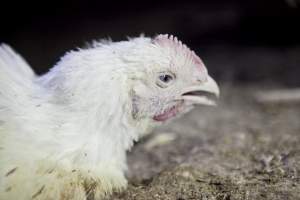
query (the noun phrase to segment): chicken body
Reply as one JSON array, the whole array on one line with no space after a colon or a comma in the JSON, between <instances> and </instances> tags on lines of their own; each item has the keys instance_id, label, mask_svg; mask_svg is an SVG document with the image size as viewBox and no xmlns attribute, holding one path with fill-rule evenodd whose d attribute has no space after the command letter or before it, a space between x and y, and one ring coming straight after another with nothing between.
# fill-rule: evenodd
<instances>
[{"instance_id":1,"label":"chicken body","mask_svg":"<svg viewBox=\"0 0 300 200\"><path fill-rule=\"evenodd\" d=\"M132 147L133 142L156 126L172 118L188 111L196 104L213 104L213 101L201 92L210 93L218 95L218 88L215 82L209 77L206 69L201 60L190 50L173 36L161 35L154 38L139 37L122 42L114 42L97 43L86 49L81 49L67 53L56 66L43 76L37 77L28 64L7 45L1 45L0 50L0 200L25 200L29 199L52 200L76 199L80 200L91 199L99 200L115 191L119 191L125 188L127 184L124 173L127 169L126 160L126 151Z\"/></svg>"}]
</instances>

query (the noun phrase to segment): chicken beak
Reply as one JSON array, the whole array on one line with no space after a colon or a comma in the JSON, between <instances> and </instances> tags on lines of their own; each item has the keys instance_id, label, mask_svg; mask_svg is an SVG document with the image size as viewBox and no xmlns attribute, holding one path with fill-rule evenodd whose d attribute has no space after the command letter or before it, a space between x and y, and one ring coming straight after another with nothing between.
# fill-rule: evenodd
<instances>
[{"instance_id":1,"label":"chicken beak","mask_svg":"<svg viewBox=\"0 0 300 200\"><path fill-rule=\"evenodd\" d=\"M216 105L216 101L218 98L220 94L220 91L218 86L216 82L209 76L208 76L207 80L197 85L192 86L184 89L184 91L183 91L180 99L192 104L211 105Z\"/></svg>"}]
</instances>

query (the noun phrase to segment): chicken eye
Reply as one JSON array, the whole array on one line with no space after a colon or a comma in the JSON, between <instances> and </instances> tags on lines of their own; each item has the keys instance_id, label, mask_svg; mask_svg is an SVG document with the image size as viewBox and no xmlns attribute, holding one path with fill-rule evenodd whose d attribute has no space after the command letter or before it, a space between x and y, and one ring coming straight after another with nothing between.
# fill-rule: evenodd
<instances>
[{"instance_id":1,"label":"chicken eye","mask_svg":"<svg viewBox=\"0 0 300 200\"><path fill-rule=\"evenodd\" d=\"M160 75L159 78L162 82L167 83L168 83L173 80L173 77L167 74L163 74L165 75Z\"/></svg>"},{"instance_id":2,"label":"chicken eye","mask_svg":"<svg viewBox=\"0 0 300 200\"><path fill-rule=\"evenodd\" d=\"M163 74L159 74L157 84L158 86L164 88L171 84L174 79L174 75L167 73L161 73Z\"/></svg>"}]
</instances>

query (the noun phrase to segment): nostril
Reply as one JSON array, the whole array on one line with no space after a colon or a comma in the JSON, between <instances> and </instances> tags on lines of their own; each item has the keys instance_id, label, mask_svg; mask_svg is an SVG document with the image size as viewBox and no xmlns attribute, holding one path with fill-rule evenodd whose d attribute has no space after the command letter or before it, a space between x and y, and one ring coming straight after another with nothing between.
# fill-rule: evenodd
<instances>
[{"instance_id":1,"label":"nostril","mask_svg":"<svg viewBox=\"0 0 300 200\"><path fill-rule=\"evenodd\" d=\"M207 82L208 80L208 78L206 77L198 77L196 80L196 82L203 83Z\"/></svg>"}]
</instances>

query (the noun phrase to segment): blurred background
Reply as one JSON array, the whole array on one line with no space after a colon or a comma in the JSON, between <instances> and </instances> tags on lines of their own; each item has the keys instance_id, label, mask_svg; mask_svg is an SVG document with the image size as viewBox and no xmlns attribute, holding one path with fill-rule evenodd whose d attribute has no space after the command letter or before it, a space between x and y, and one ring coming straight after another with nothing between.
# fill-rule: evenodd
<instances>
[{"instance_id":1,"label":"blurred background","mask_svg":"<svg viewBox=\"0 0 300 200\"><path fill-rule=\"evenodd\" d=\"M75 48L85 46L86 42L109 37L114 41L126 40L127 36L134 37L144 33L147 37L162 33L174 34L202 58L210 73L221 87L221 99L217 108L205 108L199 107L183 118L157 130L152 135L138 143L128 157L130 185L126 193L118 199L139 199L143 200L164 199L242 199L265 200L300 199L300 122L300 0L200 0L188 1L164 0L141 1L59 0L22 1L12 0L2 0L0 6L0 41L10 44L25 58L38 74L46 73L65 52ZM260 90L264 91L275 88L275 92L266 96L255 94ZM286 106L273 106L274 102L287 102ZM289 88L284 93L280 88ZM191 167L183 170L182 165ZM253 102L255 97L260 104ZM291 87L299 89L289 91Z\"/></svg>"},{"instance_id":2,"label":"blurred background","mask_svg":"<svg viewBox=\"0 0 300 200\"><path fill-rule=\"evenodd\" d=\"M21 53L39 74L46 72L68 50L83 46L91 40L110 37L113 41L124 40L128 36L133 37L143 33L147 36L153 36L160 33L174 34L195 51L203 59L212 75L219 81L243 84L259 83L293 87L300 86L300 0L227 0L169 1L104 1L96 0L50 1L45 0L36 2L18 1L2 2L0 17L1 22L0 41L12 45L17 51Z\"/></svg>"}]
</instances>

